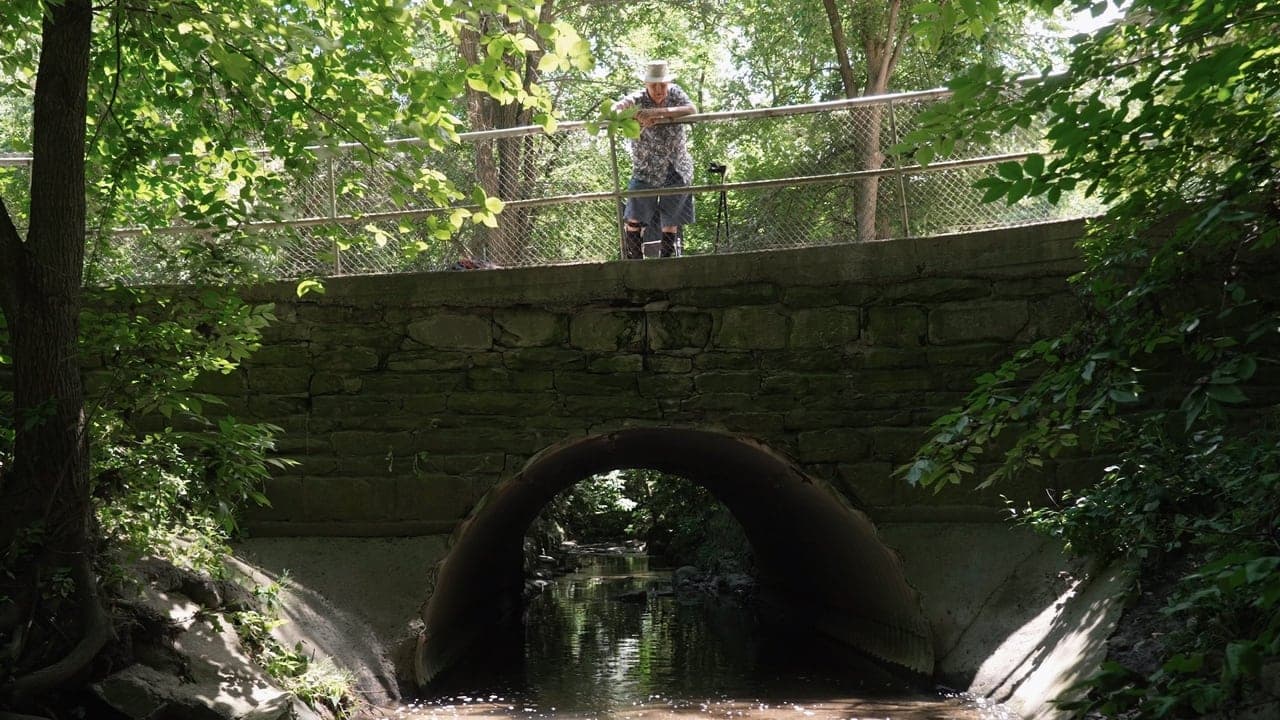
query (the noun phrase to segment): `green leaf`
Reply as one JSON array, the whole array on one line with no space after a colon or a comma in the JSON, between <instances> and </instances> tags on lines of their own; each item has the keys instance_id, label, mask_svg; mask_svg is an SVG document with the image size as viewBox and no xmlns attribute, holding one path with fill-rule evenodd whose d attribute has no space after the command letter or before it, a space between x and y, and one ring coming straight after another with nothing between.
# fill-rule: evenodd
<instances>
[{"instance_id":1,"label":"green leaf","mask_svg":"<svg viewBox=\"0 0 1280 720\"><path fill-rule=\"evenodd\" d=\"M1013 205L1028 194L1032 185L1032 181L1028 178L1024 178L1013 183L1008 189L1005 202L1009 205Z\"/></svg>"},{"instance_id":2,"label":"green leaf","mask_svg":"<svg viewBox=\"0 0 1280 720\"><path fill-rule=\"evenodd\" d=\"M1009 184L1002 180L992 177L979 179L974 186L980 189L986 188L981 200L984 203L994 202L1004 196L1009 191Z\"/></svg>"},{"instance_id":3,"label":"green leaf","mask_svg":"<svg viewBox=\"0 0 1280 720\"><path fill-rule=\"evenodd\" d=\"M1108 397L1114 402L1125 404L1137 402L1140 399L1138 393L1134 390L1126 388L1111 388L1108 392Z\"/></svg>"},{"instance_id":4,"label":"green leaf","mask_svg":"<svg viewBox=\"0 0 1280 720\"><path fill-rule=\"evenodd\" d=\"M550 52L543 55L540 59L537 66L538 72L543 73L552 72L561 69L564 65L563 60L555 53Z\"/></svg>"},{"instance_id":5,"label":"green leaf","mask_svg":"<svg viewBox=\"0 0 1280 720\"><path fill-rule=\"evenodd\" d=\"M238 85L246 84L251 80L253 63L249 58L233 50L222 49L215 51L211 49L211 53L216 60L217 65L229 80Z\"/></svg>"},{"instance_id":6,"label":"green leaf","mask_svg":"<svg viewBox=\"0 0 1280 720\"><path fill-rule=\"evenodd\" d=\"M542 113L535 115L534 121L542 127L544 132L548 134L553 134L557 132L558 128L558 119L551 113Z\"/></svg>"},{"instance_id":7,"label":"green leaf","mask_svg":"<svg viewBox=\"0 0 1280 720\"><path fill-rule=\"evenodd\" d=\"M1200 654L1176 654L1163 664L1163 669L1168 672L1185 674L1198 672L1204 663L1204 657Z\"/></svg>"},{"instance_id":8,"label":"green leaf","mask_svg":"<svg viewBox=\"0 0 1280 720\"><path fill-rule=\"evenodd\" d=\"M1024 171L1027 176L1038 177L1044 173L1045 163L1045 159L1042 155L1036 154L1027 157L1024 162Z\"/></svg>"},{"instance_id":9,"label":"green leaf","mask_svg":"<svg viewBox=\"0 0 1280 720\"><path fill-rule=\"evenodd\" d=\"M1254 357L1250 355L1245 355L1240 357L1239 363L1239 367L1237 371L1236 376L1239 380L1244 381L1251 379L1255 375L1257 368L1257 363Z\"/></svg>"},{"instance_id":10,"label":"green leaf","mask_svg":"<svg viewBox=\"0 0 1280 720\"><path fill-rule=\"evenodd\" d=\"M324 294L326 288L321 281L316 279L305 279L298 282L296 289L296 293L299 298L303 297L310 292L314 292L318 294Z\"/></svg>"},{"instance_id":11,"label":"green leaf","mask_svg":"<svg viewBox=\"0 0 1280 720\"><path fill-rule=\"evenodd\" d=\"M906 479L909 484L913 486L919 486L931 468L931 462L924 460L918 460L911 464L906 474Z\"/></svg>"},{"instance_id":12,"label":"green leaf","mask_svg":"<svg viewBox=\"0 0 1280 720\"><path fill-rule=\"evenodd\" d=\"M1273 577L1278 569L1280 569L1280 557L1272 556L1265 556L1252 559L1245 565L1246 578L1249 583L1256 583Z\"/></svg>"},{"instance_id":13,"label":"green leaf","mask_svg":"<svg viewBox=\"0 0 1280 720\"><path fill-rule=\"evenodd\" d=\"M1244 402L1248 399L1243 391L1235 384L1222 384L1210 383L1205 389L1208 396L1218 402L1230 404L1236 404Z\"/></svg>"},{"instance_id":14,"label":"green leaf","mask_svg":"<svg viewBox=\"0 0 1280 720\"><path fill-rule=\"evenodd\" d=\"M1021 164L1015 161L1007 161L996 164L996 169L999 176L1010 181L1016 181L1023 178L1023 172Z\"/></svg>"},{"instance_id":15,"label":"green leaf","mask_svg":"<svg viewBox=\"0 0 1280 720\"><path fill-rule=\"evenodd\" d=\"M1184 400L1181 407L1185 414L1184 430L1189 431L1197 420L1207 407L1208 403L1208 396L1203 392L1197 390L1189 394Z\"/></svg>"},{"instance_id":16,"label":"green leaf","mask_svg":"<svg viewBox=\"0 0 1280 720\"><path fill-rule=\"evenodd\" d=\"M1245 674L1252 674L1256 673L1261 663L1258 653L1258 648L1254 642L1244 641L1238 641L1228 644L1225 653L1225 664L1223 670L1224 679L1230 679Z\"/></svg>"}]
</instances>

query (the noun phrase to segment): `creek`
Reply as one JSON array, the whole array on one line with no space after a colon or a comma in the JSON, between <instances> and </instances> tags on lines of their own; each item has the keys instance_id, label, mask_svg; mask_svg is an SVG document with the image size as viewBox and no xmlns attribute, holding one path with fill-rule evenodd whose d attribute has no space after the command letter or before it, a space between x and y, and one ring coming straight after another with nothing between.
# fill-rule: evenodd
<instances>
[{"instance_id":1,"label":"creek","mask_svg":"<svg viewBox=\"0 0 1280 720\"><path fill-rule=\"evenodd\" d=\"M863 673L817 644L804 641L793 634L773 632L759 621L754 603L730 593L672 591L670 570L650 570L646 555L628 554L581 555L578 571L554 578L528 600L523 658L518 667L501 670L463 693L395 708L393 717L417 720L444 718L543 718L552 720L586 718L724 718L820 720L1004 720L1015 717L997 705L959 695L910 689L867 665Z\"/></svg>"}]
</instances>

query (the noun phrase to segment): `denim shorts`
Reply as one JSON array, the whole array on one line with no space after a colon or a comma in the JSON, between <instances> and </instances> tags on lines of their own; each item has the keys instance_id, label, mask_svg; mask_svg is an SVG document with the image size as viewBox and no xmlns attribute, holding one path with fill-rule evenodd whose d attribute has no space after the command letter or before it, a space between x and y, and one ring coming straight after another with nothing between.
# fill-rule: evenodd
<instances>
[{"instance_id":1,"label":"denim shorts","mask_svg":"<svg viewBox=\"0 0 1280 720\"><path fill-rule=\"evenodd\" d=\"M628 198L624 210L624 219L635 219L646 225L646 235L655 232L660 232L662 227L687 225L695 221L694 205L692 196L689 192L669 195L637 197ZM656 188L684 187L688 186L673 168L668 170L666 181L660 185L653 185L633 177L628 187L629 191Z\"/></svg>"}]
</instances>

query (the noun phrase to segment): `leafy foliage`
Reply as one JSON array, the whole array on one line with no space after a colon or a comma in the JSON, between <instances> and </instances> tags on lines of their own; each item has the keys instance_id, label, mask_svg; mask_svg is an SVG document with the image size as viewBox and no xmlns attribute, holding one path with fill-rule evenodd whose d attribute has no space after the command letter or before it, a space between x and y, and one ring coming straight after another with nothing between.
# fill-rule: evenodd
<instances>
[{"instance_id":1,"label":"leafy foliage","mask_svg":"<svg viewBox=\"0 0 1280 720\"><path fill-rule=\"evenodd\" d=\"M1178 579L1161 611L1169 635L1150 639L1163 650L1154 669L1136 669L1112 660L1091 681L1096 695L1068 706L1078 710L1098 710L1109 716L1137 711L1145 717L1180 717L1205 714L1231 706L1256 680L1263 664L1280 652L1280 533L1275 498L1280 485L1280 437L1273 430L1244 439L1198 433L1186 440L1172 439L1158 426L1134 430L1127 454L1095 484L1079 493L1066 493L1056 509L1027 508L1019 520L1065 541L1071 547L1107 557L1133 559L1148 567L1192 568ZM1149 571L1141 581L1151 583Z\"/></svg>"},{"instance_id":2,"label":"leafy foliage","mask_svg":"<svg viewBox=\"0 0 1280 720\"><path fill-rule=\"evenodd\" d=\"M313 661L299 642L294 648L285 647L271 632L284 623L280 618L281 602L279 595L289 578L285 577L280 582L257 587L254 591L262 610L242 610L232 613L230 619L246 648L263 669L285 689L314 709L327 711L340 720L352 717L359 703L353 689L354 679L349 673L339 670L329 660Z\"/></svg>"},{"instance_id":3,"label":"leafy foliage","mask_svg":"<svg viewBox=\"0 0 1280 720\"><path fill-rule=\"evenodd\" d=\"M578 3L535 8L497 3L403 3L409 19L370 47L388 60L364 57L364 31L350 33L349 57L331 57L327 49L346 42L348 30L336 31L353 17L370 25L380 21L382 10L336 10L318 3L296 3L266 25L231 26L188 8L171 18L185 33L132 50L132 33L162 31L125 13L99 18L101 37L122 30L121 49L102 48L97 87L108 88L117 80L111 65L124 63L113 111L95 107L94 118L102 118L98 145L142 129L122 162L143 161L132 180L113 170L92 172L99 180L95 192L102 204L93 224L159 228L175 218L219 233L218 251L288 264L296 237L288 232L237 234L224 231L242 221L325 214L328 208L301 207L297 186L325 173L325 161L304 148L348 138L365 144L368 163L400 167L385 197L402 205L470 201L459 189L476 181L477 160L464 151L442 156L470 108L457 97L469 88L492 94L510 107L530 102L534 121L551 128L557 117L589 117L603 100L636 88L635 70L647 57L672 57L682 82L704 110L829 99L842 96L820 2L784 6L747 0L693 0L676 4L646 1L634 3ZM998 59L1023 70L1048 62L1051 40L1025 34L1013 12L1006 11L980 35L929 46L909 42L892 83L895 89L929 88L977 58ZM400 223L353 225L332 235L335 248L394 242L408 251L401 268L438 267L482 246L486 228L498 221L481 197L475 209ZM725 161L707 148L732 142L745 160L730 171L736 181L801 171L814 153L833 163L857 162L845 128L835 148L806 148L794 129L756 125L738 133L727 123L695 134L695 158ZM156 267L151 279L183 277L182 258L168 251L174 239L156 234L94 243L102 281L138 274L139 257ZM747 239L776 231L777 218L790 213L818 215L819 226L841 226L850 221L807 205L759 208L758 196L734 195L730 211ZM243 71L248 90L216 76L222 65L199 59L225 35L244 36L235 43L249 59L261 50L274 59ZM146 102L130 89L129 63L134 60L175 66L146 83L174 80L179 89ZM479 63L468 70L456 48L469 31L481 34ZM859 3L845 18L852 37L874 16L874 3ZM533 174L572 173L575 160L544 157ZM380 144L381 137L423 136L428 144L421 148ZM583 233L583 216L565 212L565 243ZM692 226L688 243L710 245L710 222ZM200 103L219 101L213 120L201 120L187 88ZM169 130L150 127L175 111L188 121ZM542 79L530 87L518 77L521 66L536 68ZM398 154L432 151L430 162L404 163ZM323 246L321 229L308 229L306 245ZM550 215L556 211L511 209L511 227L523 213ZM341 181L339 197L349 200L359 189ZM19 148L21 142L0 132L0 147ZM374 67L390 67L389 80L377 83ZM339 169L339 175L362 172L362 162ZM218 101L222 86L235 87L238 94ZM515 171L503 175L503 182L522 182ZM614 232L606 222L585 232ZM265 147L266 154L245 153L244 147ZM30 87L19 87L14 98L29 97ZM21 174L0 170L0 182ZM262 112L261 100L274 104L271 113Z\"/></svg>"},{"instance_id":4,"label":"leafy foliage","mask_svg":"<svg viewBox=\"0 0 1280 720\"><path fill-rule=\"evenodd\" d=\"M383 163L394 154L420 158L456 142L458 99L467 87L479 88L500 103L529 106L537 123L554 123L549 92L537 85L527 86L507 62L535 51L545 67L582 69L587 61L585 42L566 23L539 23L536 5L477 0L463 4L397 0L377 5L306 2L284 4L159 2L140 8L112 2L94 16L95 46L91 63L88 168L91 184L91 253L96 257L94 282L111 282L142 258L159 260L165 278L185 278L185 263L200 260L200 253L242 257L276 252L289 236L228 232L238 224L313 213L293 205L293 186L318 172L323 149L344 141L362 145L366 161L396 168L393 199L411 194L439 205L462 197L449 179L425 162ZM6 37L20 37L16 51L0 61L0 80L5 90L5 115L22 116L31 103L42 3L29 2L5 12L0 25ZM494 31L484 33L482 56L477 63L424 64L420 57L424 37L453 39L494 13L528 21L533 36ZM165 228L176 222L191 225L201 235L183 238L145 234L120 240L104 234L108 228ZM446 217L432 217L422 251L444 243L459 228ZM18 180L22 169L0 168L0 185L12 201L26 194ZM25 132L1 132L0 147L17 150L30 145ZM492 222L491 200L481 196L470 223ZM388 137L423 137L423 144L386 145ZM343 240L347 243L377 241L376 232Z\"/></svg>"},{"instance_id":5,"label":"leafy foliage","mask_svg":"<svg viewBox=\"0 0 1280 720\"><path fill-rule=\"evenodd\" d=\"M272 468L283 463L267 456L278 428L263 424L242 423L224 411L218 398L196 390L200 375L231 372L256 348L260 333L272 318L270 306L248 306L229 291L206 289L195 298L179 299L140 288L112 292L109 300L84 311L82 353L89 362L91 446L93 450L91 480L97 519L106 537L138 555L154 554L191 567L214 568L222 541L237 532L237 515L247 503L267 504L260 487ZM11 455L15 428L12 418L0 413L0 470ZM150 316L134 312L135 303L152 311ZM7 340L0 326L0 348Z\"/></svg>"},{"instance_id":6,"label":"leafy foliage","mask_svg":"<svg viewBox=\"0 0 1280 720\"><path fill-rule=\"evenodd\" d=\"M200 536L198 562L210 561L212 546L236 530L236 512L245 502L260 502L272 427L240 423L195 388L198 375L231 371L253 348L271 309L244 305L228 292L213 290L182 299L162 292L81 308L81 260L88 257L87 283L102 288L139 268L201 287L227 287L251 278L256 257L276 250L277 237L240 232L242 223L290 216L293 179L314 170L320 151L346 139L362 145L370 162L388 157L387 136L407 130L425 139L417 154L455 141L455 100L467 84L549 112L549 96L520 84L516 93L503 58L527 50L520 38L492 35L484 63L443 70L418 66L414 54L422 29L448 37L486 11L536 17L530 4L477 0L464 4L407 0L365 3L158 0L148 3L21 0L0 5L0 31L7 49L0 57L0 147L35 151L31 168L0 166L0 301L12 338L16 410L8 395L0 419L0 488L7 503L26 503L0 520L4 547L0 623L6 649L0 673L0 694L35 708L35 695L61 696L58 683L77 681L111 635L93 568L102 537L141 552L169 553L168 537ZM399 174L398 181L441 203L457 193L445 177L420 163ZM554 25L538 29L570 63L581 56L581 42L556 43L569 30ZM95 386L88 407L82 405L77 359ZM484 197L472 222L483 222L499 209ZM179 235L151 231L177 223L191 230ZM87 186L88 226L81 222L81 189ZM119 226L137 230L126 238L107 232ZM65 112L87 96L87 111ZM92 448L91 468L83 462L86 445Z\"/></svg>"},{"instance_id":7,"label":"leafy foliage","mask_svg":"<svg viewBox=\"0 0 1280 720\"><path fill-rule=\"evenodd\" d=\"M1007 458L1015 463L1049 457L1078 442L1080 430L1091 430L1104 440L1123 425L1114 418L1148 394L1145 379L1173 352L1185 389L1181 407L1187 429L1247 400L1242 388L1258 371L1260 343L1274 341L1274 298L1269 297L1269 250L1280 236L1275 217L1275 164L1267 160L1267 144L1276 132L1275 62L1270 28L1236 24L1211 37L1212 22L1226 22L1220 13L1189 26L1219 59L1237 59L1231 87L1197 71L1201 49L1166 42L1182 15L1173 14L1160 22L1125 23L1079 45L1071 74L1034 85L1017 101L1001 98L1005 78L998 70L982 69L957 82L957 101L930 113L930 126L910 141L943 134L941 142L987 136L1026 123L1038 112L1051 114L1052 161L1038 155L999 167L998 175L985 179L989 200L1015 201L1028 194L1058 197L1084 183L1111 205L1107 216L1094 223L1081 247L1090 268L1077 280L1093 307L1089 319L1062 337L1041 342L1021 352L997 372L982 377L965 411L942 418L927 457L911 467L910 479L928 485L958 481L961 474L972 474L978 447L1010 427L1031 424L1035 433L1024 438ZM1103 87L1091 78L1114 70L1125 83ZM1029 390L1009 391L1021 379L1035 377ZM972 411L980 411L989 422L975 423Z\"/></svg>"},{"instance_id":8,"label":"leafy foliage","mask_svg":"<svg viewBox=\"0 0 1280 720\"><path fill-rule=\"evenodd\" d=\"M1193 628L1166 636L1161 666L1149 673L1112 664L1091 681L1095 694L1087 705L1127 717L1169 717L1233 707L1258 683L1258 669L1277 657L1277 517L1274 370L1280 320L1275 289L1280 216L1275 149L1280 127L1280 46L1267 2L1189 3L1145 0L1131 4L1121 22L1075 40L1067 73L1017 88L1000 68L978 67L955 81L956 101L929 113L926 128L906 140L935 146L985 140L1047 117L1046 152L1001 167L982 182L988 202L1043 195L1054 202L1080 187L1109 206L1080 244L1086 268L1075 280L1085 304L1084 318L1065 334L1037 342L979 380L963 405L934 423L934 435L902 473L911 483L936 488L981 476L980 487L1044 466L1048 460L1075 453L1120 459L1098 478L1061 478L1078 490L1060 491L1054 506L1018 512L1022 520L1065 539L1076 551L1135 561L1144 579L1185 563L1191 568L1166 610L1170 626ZM1002 457L985 463L984 450L1005 447Z\"/></svg>"},{"instance_id":9,"label":"leafy foliage","mask_svg":"<svg viewBox=\"0 0 1280 720\"><path fill-rule=\"evenodd\" d=\"M558 524L570 540L593 543L637 539L645 541L649 553L672 565L693 565L715 572L744 571L752 564L749 544L741 527L728 510L703 488L681 478L647 470L622 470L585 479L558 495L543 513L543 517Z\"/></svg>"},{"instance_id":10,"label":"leafy foliage","mask_svg":"<svg viewBox=\"0 0 1280 720\"><path fill-rule=\"evenodd\" d=\"M260 333L272 319L270 306L248 306L230 291L207 289L185 298L143 289L119 289L108 294L109 300L86 310L82 322L82 356L94 359L101 369L89 371L94 494L99 500L99 519L107 536L135 546L139 551L164 554L166 534L197 527L205 538L226 537L237 530L236 515L246 503L266 504L260 488L275 460L267 459L275 427L242 423L221 409L217 398L197 391L200 375L230 373L256 349ZM217 529L210 535L208 523Z\"/></svg>"}]
</instances>

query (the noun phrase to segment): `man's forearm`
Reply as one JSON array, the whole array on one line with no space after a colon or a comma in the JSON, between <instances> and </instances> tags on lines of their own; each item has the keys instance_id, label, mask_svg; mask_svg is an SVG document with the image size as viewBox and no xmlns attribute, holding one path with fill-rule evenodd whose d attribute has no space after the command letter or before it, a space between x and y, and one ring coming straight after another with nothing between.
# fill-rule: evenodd
<instances>
[{"instance_id":1,"label":"man's forearm","mask_svg":"<svg viewBox=\"0 0 1280 720\"><path fill-rule=\"evenodd\" d=\"M657 108L643 112L648 113L648 116L657 119L672 119L696 113L696 108L691 104L666 108Z\"/></svg>"}]
</instances>

